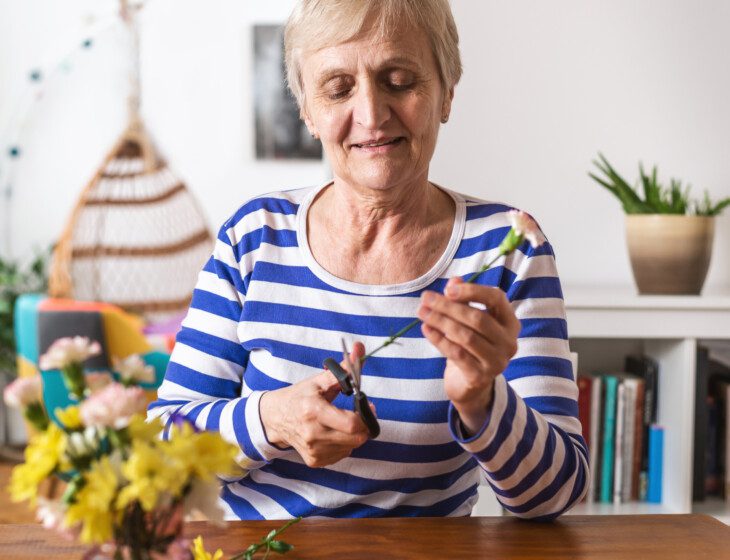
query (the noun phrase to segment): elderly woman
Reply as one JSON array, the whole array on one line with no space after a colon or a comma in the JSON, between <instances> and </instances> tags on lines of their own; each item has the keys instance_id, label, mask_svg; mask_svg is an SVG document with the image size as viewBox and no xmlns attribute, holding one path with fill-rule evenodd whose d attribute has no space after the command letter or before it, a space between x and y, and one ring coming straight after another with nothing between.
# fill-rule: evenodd
<instances>
[{"instance_id":1,"label":"elderly woman","mask_svg":"<svg viewBox=\"0 0 730 560\"><path fill-rule=\"evenodd\" d=\"M447 122L461 69L457 32L447 0L300 0L286 25L285 48L289 84L310 133L322 142L335 179L318 187L267 194L244 203L221 228L212 257L204 267L151 415L182 414L202 429L216 430L239 447L245 475L227 483L222 494L230 519L282 519L297 516L458 516L470 514L483 474L506 509L521 517L553 519L583 497L588 481L587 453L577 415L577 390L570 363L563 303L552 250L547 243L534 250L527 243L473 283L462 281L494 256L508 228L507 205L476 200L430 182L428 175L440 125ZM362 390L369 395L382 430L378 438L369 438L365 425L339 390L338 381L322 365L325 358L338 355L343 336L357 359L417 316L424 324L363 363Z\"/></svg>"}]
</instances>

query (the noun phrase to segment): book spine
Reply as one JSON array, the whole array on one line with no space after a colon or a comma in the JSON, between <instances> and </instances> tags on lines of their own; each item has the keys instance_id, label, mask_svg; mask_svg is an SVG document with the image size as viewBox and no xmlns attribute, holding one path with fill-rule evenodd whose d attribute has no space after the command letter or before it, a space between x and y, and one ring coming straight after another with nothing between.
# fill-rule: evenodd
<instances>
[{"instance_id":1,"label":"book spine","mask_svg":"<svg viewBox=\"0 0 730 560\"><path fill-rule=\"evenodd\" d=\"M599 461L601 448L602 422L602 388L603 382L601 376L594 376L592 386L590 428L590 438L592 443L589 447L590 467L590 478L588 496L587 502L592 503L599 499L600 478L601 466Z\"/></svg>"},{"instance_id":2,"label":"book spine","mask_svg":"<svg viewBox=\"0 0 730 560\"><path fill-rule=\"evenodd\" d=\"M661 503L662 499L662 483L663 461L663 449L664 431L662 427L656 425L652 425L649 432L649 461L648 484L647 501L651 503Z\"/></svg>"},{"instance_id":3,"label":"book spine","mask_svg":"<svg viewBox=\"0 0 730 560\"><path fill-rule=\"evenodd\" d=\"M724 412L724 427L725 427L723 436L724 442L724 470L724 495L726 502L730 502L730 383L722 385Z\"/></svg>"},{"instance_id":4,"label":"book spine","mask_svg":"<svg viewBox=\"0 0 730 560\"><path fill-rule=\"evenodd\" d=\"M693 501L704 501L706 494L705 488L706 480L706 475L708 423L709 418L707 405L708 391L709 361L709 352L707 348L698 346L696 356L696 374L695 397L694 424L693 469L693 488L692 497Z\"/></svg>"},{"instance_id":5,"label":"book spine","mask_svg":"<svg viewBox=\"0 0 730 560\"><path fill-rule=\"evenodd\" d=\"M641 467L644 439L644 425L643 421L644 395L645 382L641 380L637 383L636 390L636 402L634 418L634 443L632 473L631 500L640 500L640 485Z\"/></svg>"},{"instance_id":6,"label":"book spine","mask_svg":"<svg viewBox=\"0 0 730 560\"><path fill-rule=\"evenodd\" d=\"M623 477L623 454L624 428L626 416L625 412L626 408L626 386L624 382L620 382L617 388L616 399L616 424L614 442L614 468L613 493L613 503L617 504L621 504Z\"/></svg>"},{"instance_id":7,"label":"book spine","mask_svg":"<svg viewBox=\"0 0 730 560\"><path fill-rule=\"evenodd\" d=\"M635 416L637 384L637 379L629 379L624 382L625 386L624 431L622 442L623 455L622 462L622 475L621 502L629 502L631 499L633 464Z\"/></svg>"},{"instance_id":8,"label":"book spine","mask_svg":"<svg viewBox=\"0 0 730 560\"><path fill-rule=\"evenodd\" d=\"M578 396L578 411L579 421L581 422L582 434L589 450L591 445L590 432L590 420L591 408L592 386L592 378L584 376L579 376L577 381L579 393Z\"/></svg>"},{"instance_id":9,"label":"book spine","mask_svg":"<svg viewBox=\"0 0 730 560\"><path fill-rule=\"evenodd\" d=\"M612 498L613 480L614 445L615 427L616 401L617 378L609 375L604 377L605 389L603 439L603 447L602 452L600 501L604 503L610 503Z\"/></svg>"}]
</instances>

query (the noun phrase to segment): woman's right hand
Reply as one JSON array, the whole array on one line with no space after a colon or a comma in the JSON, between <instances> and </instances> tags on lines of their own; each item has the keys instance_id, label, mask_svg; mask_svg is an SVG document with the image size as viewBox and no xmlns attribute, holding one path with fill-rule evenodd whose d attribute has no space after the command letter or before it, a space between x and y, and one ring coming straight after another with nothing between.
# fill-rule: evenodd
<instances>
[{"instance_id":1,"label":"woman's right hand","mask_svg":"<svg viewBox=\"0 0 730 560\"><path fill-rule=\"evenodd\" d=\"M265 393L260 400L260 415L269 442L280 447L292 446L298 453L309 467L323 467L334 463L350 455L353 449L365 443L368 438L367 428L358 415L353 412L337 408L331 404L340 391L339 383L332 373L326 370L318 375L287 387ZM352 362L364 355L364 346L357 342L350 355Z\"/></svg>"}]
</instances>

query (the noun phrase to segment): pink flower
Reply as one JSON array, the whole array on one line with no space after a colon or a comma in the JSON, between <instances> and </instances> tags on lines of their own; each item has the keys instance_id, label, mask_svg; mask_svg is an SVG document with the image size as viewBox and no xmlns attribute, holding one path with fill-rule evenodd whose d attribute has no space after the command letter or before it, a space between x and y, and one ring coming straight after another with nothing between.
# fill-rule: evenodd
<instances>
[{"instance_id":1,"label":"pink flower","mask_svg":"<svg viewBox=\"0 0 730 560\"><path fill-rule=\"evenodd\" d=\"M85 379L87 388L88 388L90 393L92 394L97 392L104 388L113 382L112 378L109 374L102 372L93 372L85 375Z\"/></svg>"},{"instance_id":2,"label":"pink flower","mask_svg":"<svg viewBox=\"0 0 730 560\"><path fill-rule=\"evenodd\" d=\"M39 365L42 370L62 369L67 366L73 363L77 363L81 364L89 358L101 354L101 348L100 344L85 337L76 336L72 338L68 337L59 339L54 342L44 355L40 357Z\"/></svg>"},{"instance_id":3,"label":"pink flower","mask_svg":"<svg viewBox=\"0 0 730 560\"><path fill-rule=\"evenodd\" d=\"M40 375L34 375L27 377L22 377L15 380L4 389L4 401L9 407L23 409L31 404L42 401L42 383Z\"/></svg>"},{"instance_id":4,"label":"pink flower","mask_svg":"<svg viewBox=\"0 0 730 560\"><path fill-rule=\"evenodd\" d=\"M508 212L508 217L512 227L518 235L520 235L529 241L530 245L534 248L540 247L545 240L539 228L530 215L522 211L513 209Z\"/></svg>"},{"instance_id":5,"label":"pink flower","mask_svg":"<svg viewBox=\"0 0 730 560\"><path fill-rule=\"evenodd\" d=\"M141 382L152 383L155 379L155 371L154 366L146 365L143 359L137 354L133 354L124 359L113 359L114 370L120 375L122 380L128 383L132 382L134 383Z\"/></svg>"},{"instance_id":6,"label":"pink flower","mask_svg":"<svg viewBox=\"0 0 730 560\"><path fill-rule=\"evenodd\" d=\"M113 383L91 395L81 404L80 415L85 426L108 427L119 429L126 427L129 423L133 415L144 412L146 405L146 401L143 389L136 387L125 387L118 383Z\"/></svg>"}]
</instances>

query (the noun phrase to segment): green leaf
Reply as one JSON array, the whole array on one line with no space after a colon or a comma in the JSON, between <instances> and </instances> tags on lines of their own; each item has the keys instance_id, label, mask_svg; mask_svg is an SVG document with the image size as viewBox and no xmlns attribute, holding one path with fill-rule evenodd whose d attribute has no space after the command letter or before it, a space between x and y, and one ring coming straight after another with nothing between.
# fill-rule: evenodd
<instances>
[{"instance_id":1,"label":"green leaf","mask_svg":"<svg viewBox=\"0 0 730 560\"><path fill-rule=\"evenodd\" d=\"M276 536L277 531L275 530L273 530L269 532L269 533L265 538L267 541L271 539L275 536Z\"/></svg>"},{"instance_id":2,"label":"green leaf","mask_svg":"<svg viewBox=\"0 0 730 560\"><path fill-rule=\"evenodd\" d=\"M711 214L709 215L715 216L720 214L726 207L730 205L730 198L726 198L719 202L711 209Z\"/></svg>"},{"instance_id":3,"label":"green leaf","mask_svg":"<svg viewBox=\"0 0 730 560\"><path fill-rule=\"evenodd\" d=\"M274 540L268 543L271 549L278 553L283 554L291 550L293 546L283 541Z\"/></svg>"}]
</instances>

